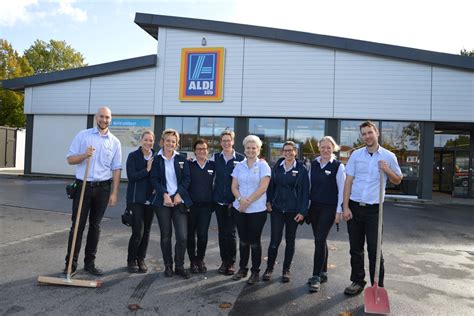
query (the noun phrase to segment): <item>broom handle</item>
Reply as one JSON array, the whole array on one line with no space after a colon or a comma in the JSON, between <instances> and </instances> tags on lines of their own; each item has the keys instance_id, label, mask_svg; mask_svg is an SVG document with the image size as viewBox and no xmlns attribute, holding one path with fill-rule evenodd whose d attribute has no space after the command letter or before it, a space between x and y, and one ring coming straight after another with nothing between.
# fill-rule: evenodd
<instances>
[{"instance_id":1,"label":"broom handle","mask_svg":"<svg viewBox=\"0 0 474 316\"><path fill-rule=\"evenodd\" d=\"M82 183L79 203L77 211L75 224L73 232L73 238L71 248L71 252L70 250L69 257L67 271L67 279L70 279L71 274L72 270L73 255L75 250L77 235L80 219L84 196L85 192L85 189L87 181L91 158L89 157L88 156L85 172L84 178Z\"/></svg>"},{"instance_id":2,"label":"broom handle","mask_svg":"<svg viewBox=\"0 0 474 316\"><path fill-rule=\"evenodd\" d=\"M376 259L375 268L374 283L378 284L379 280L380 267L381 253L382 229L383 217L383 206L384 184L384 174L382 170L380 170L380 180L379 199L379 203L378 226L377 246L376 251Z\"/></svg>"}]
</instances>

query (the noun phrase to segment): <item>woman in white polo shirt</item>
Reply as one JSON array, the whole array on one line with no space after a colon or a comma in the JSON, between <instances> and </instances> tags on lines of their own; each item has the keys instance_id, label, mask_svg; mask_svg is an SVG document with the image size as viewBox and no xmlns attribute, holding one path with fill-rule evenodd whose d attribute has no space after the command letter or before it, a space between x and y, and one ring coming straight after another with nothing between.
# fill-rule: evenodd
<instances>
[{"instance_id":1,"label":"woman in white polo shirt","mask_svg":"<svg viewBox=\"0 0 474 316\"><path fill-rule=\"evenodd\" d=\"M271 170L268 164L263 160L258 159L262 145L262 141L256 135L248 135L243 142L246 159L236 165L232 174L232 192L236 199L233 204L234 209L233 212L234 220L237 226L239 238L239 248L240 256L239 271L233 276L233 280L239 280L247 276L249 256L251 251L252 259L251 276L248 281L248 284L254 284L259 281L259 275L262 251L261 242L261 235L267 217L266 206L266 191L270 181Z\"/></svg>"}]
</instances>

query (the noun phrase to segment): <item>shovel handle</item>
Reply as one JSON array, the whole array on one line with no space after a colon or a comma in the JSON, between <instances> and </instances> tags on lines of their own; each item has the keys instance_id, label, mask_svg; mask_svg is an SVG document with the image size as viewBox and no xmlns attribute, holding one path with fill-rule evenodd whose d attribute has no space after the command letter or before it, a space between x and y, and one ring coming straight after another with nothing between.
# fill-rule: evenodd
<instances>
[{"instance_id":1,"label":"shovel handle","mask_svg":"<svg viewBox=\"0 0 474 316\"><path fill-rule=\"evenodd\" d=\"M379 199L379 203L378 226L377 244L376 253L376 259L374 275L374 283L378 285L380 270L381 251L382 235L383 213L383 199L385 186L384 185L384 173L381 169L380 172L380 178Z\"/></svg>"},{"instance_id":2,"label":"shovel handle","mask_svg":"<svg viewBox=\"0 0 474 316\"><path fill-rule=\"evenodd\" d=\"M70 250L68 263L67 270L67 279L70 279L71 274L72 270L72 265L75 248L76 244L78 228L81 214L84 197L90 164L91 157L88 157L83 181L82 183L80 196L79 203L76 216L75 224L73 232L73 238Z\"/></svg>"}]
</instances>

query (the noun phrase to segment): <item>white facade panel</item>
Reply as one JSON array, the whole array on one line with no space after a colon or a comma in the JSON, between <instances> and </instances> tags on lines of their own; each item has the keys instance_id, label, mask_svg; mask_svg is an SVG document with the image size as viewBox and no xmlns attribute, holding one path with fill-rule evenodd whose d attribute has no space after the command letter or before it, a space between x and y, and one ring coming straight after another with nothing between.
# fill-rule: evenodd
<instances>
[{"instance_id":1,"label":"white facade panel","mask_svg":"<svg viewBox=\"0 0 474 316\"><path fill-rule=\"evenodd\" d=\"M88 113L89 108L90 80L88 77L87 79L83 79L38 86L33 87L31 106L31 114L81 114Z\"/></svg>"},{"instance_id":2,"label":"white facade panel","mask_svg":"<svg viewBox=\"0 0 474 316\"><path fill-rule=\"evenodd\" d=\"M112 115L121 114L148 114L153 113L154 103L155 81L156 67L138 70L125 72L109 75L94 77L91 80L90 114L96 113L97 109L103 106L108 106L112 111Z\"/></svg>"},{"instance_id":3,"label":"white facade panel","mask_svg":"<svg viewBox=\"0 0 474 316\"><path fill-rule=\"evenodd\" d=\"M245 38L243 100L242 115L247 116L305 117L309 116L322 117L333 117L334 50L332 50L297 44L250 38Z\"/></svg>"},{"instance_id":4,"label":"white facade panel","mask_svg":"<svg viewBox=\"0 0 474 316\"><path fill-rule=\"evenodd\" d=\"M68 175L75 175L75 166L69 165L66 158L72 140L79 131L87 128L87 115L78 116L68 115L34 115L32 151L31 170L34 173L42 173Z\"/></svg>"},{"instance_id":5,"label":"white facade panel","mask_svg":"<svg viewBox=\"0 0 474 316\"><path fill-rule=\"evenodd\" d=\"M439 121L474 122L474 73L437 67L433 67L433 85L432 108L432 120Z\"/></svg>"},{"instance_id":6,"label":"white facade panel","mask_svg":"<svg viewBox=\"0 0 474 316\"><path fill-rule=\"evenodd\" d=\"M33 88L29 87L27 88L25 88L24 95L24 114L31 114L32 112L32 98Z\"/></svg>"},{"instance_id":7,"label":"white facade panel","mask_svg":"<svg viewBox=\"0 0 474 316\"><path fill-rule=\"evenodd\" d=\"M157 82L157 94L161 96L161 107L163 115L201 115L224 116L235 116L241 114L242 69L243 57L243 37L209 32L205 32L168 28L166 31L166 41L164 49L159 48L158 55L158 67L162 67L163 76L162 83ZM206 39L206 47L225 47L225 53L224 84L223 102L183 102L179 101L179 91L181 56L181 48L204 47L200 44L204 36ZM163 45L161 37L159 45ZM160 27L160 37L162 33L162 29Z\"/></svg>"},{"instance_id":8,"label":"white facade panel","mask_svg":"<svg viewBox=\"0 0 474 316\"><path fill-rule=\"evenodd\" d=\"M405 120L429 120L431 113L431 67L427 65L353 53L337 51L335 61L335 92L334 113L336 118L374 119Z\"/></svg>"}]
</instances>

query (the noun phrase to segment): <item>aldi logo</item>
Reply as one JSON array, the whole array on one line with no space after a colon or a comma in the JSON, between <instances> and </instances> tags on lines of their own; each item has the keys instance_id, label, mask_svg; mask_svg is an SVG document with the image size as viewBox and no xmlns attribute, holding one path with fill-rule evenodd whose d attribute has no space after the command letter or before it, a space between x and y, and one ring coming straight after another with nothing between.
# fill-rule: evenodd
<instances>
[{"instance_id":1,"label":"aldi logo","mask_svg":"<svg viewBox=\"0 0 474 316\"><path fill-rule=\"evenodd\" d=\"M181 56L181 66L180 93L179 97L180 101L194 101L217 102L223 101L224 50L224 48L183 48Z\"/></svg>"}]
</instances>

